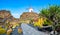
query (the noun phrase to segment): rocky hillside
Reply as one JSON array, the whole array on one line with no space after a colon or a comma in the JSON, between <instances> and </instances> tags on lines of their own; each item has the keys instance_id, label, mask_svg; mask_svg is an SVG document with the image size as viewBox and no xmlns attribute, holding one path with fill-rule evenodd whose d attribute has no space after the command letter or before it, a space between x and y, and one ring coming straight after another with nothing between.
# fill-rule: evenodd
<instances>
[{"instance_id":1,"label":"rocky hillside","mask_svg":"<svg viewBox=\"0 0 60 35\"><path fill-rule=\"evenodd\" d=\"M17 19L15 18L11 15L10 11L4 10L0 10L0 25L3 24L13 21L17 22L15 20Z\"/></svg>"},{"instance_id":2,"label":"rocky hillside","mask_svg":"<svg viewBox=\"0 0 60 35\"><path fill-rule=\"evenodd\" d=\"M11 11L1 10L0 11L0 18L10 18L8 17L12 16L10 12Z\"/></svg>"},{"instance_id":3,"label":"rocky hillside","mask_svg":"<svg viewBox=\"0 0 60 35\"><path fill-rule=\"evenodd\" d=\"M21 21L25 22L25 20L28 24L31 19L35 19L38 18L39 15L37 13L33 12L24 12L20 17L20 21Z\"/></svg>"}]
</instances>

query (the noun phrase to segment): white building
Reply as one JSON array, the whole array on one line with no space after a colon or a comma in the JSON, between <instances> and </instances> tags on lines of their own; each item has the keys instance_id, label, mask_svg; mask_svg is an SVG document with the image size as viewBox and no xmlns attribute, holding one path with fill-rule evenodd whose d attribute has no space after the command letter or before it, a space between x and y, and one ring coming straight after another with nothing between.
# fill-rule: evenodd
<instances>
[{"instance_id":1,"label":"white building","mask_svg":"<svg viewBox=\"0 0 60 35\"><path fill-rule=\"evenodd\" d=\"M33 12L33 8L30 7L29 10L29 12Z\"/></svg>"}]
</instances>

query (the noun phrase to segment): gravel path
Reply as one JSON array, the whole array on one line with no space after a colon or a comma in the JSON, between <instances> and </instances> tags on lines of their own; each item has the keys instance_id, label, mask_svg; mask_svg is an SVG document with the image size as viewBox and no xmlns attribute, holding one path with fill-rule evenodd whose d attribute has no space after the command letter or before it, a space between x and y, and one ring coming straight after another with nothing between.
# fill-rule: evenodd
<instances>
[{"instance_id":1,"label":"gravel path","mask_svg":"<svg viewBox=\"0 0 60 35\"><path fill-rule=\"evenodd\" d=\"M22 23L21 26L21 27L23 31L23 35L50 35L48 34L47 33L38 31L32 27L26 24Z\"/></svg>"}]
</instances>

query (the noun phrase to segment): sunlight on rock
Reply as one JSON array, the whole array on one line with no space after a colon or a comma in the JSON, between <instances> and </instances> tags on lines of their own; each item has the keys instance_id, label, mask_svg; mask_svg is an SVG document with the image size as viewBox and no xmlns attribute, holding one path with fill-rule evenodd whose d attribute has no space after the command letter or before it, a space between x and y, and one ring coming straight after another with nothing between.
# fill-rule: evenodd
<instances>
[{"instance_id":1,"label":"sunlight on rock","mask_svg":"<svg viewBox=\"0 0 60 35\"><path fill-rule=\"evenodd\" d=\"M10 35L12 33L12 29L8 29L10 30L7 30L7 35Z\"/></svg>"}]
</instances>

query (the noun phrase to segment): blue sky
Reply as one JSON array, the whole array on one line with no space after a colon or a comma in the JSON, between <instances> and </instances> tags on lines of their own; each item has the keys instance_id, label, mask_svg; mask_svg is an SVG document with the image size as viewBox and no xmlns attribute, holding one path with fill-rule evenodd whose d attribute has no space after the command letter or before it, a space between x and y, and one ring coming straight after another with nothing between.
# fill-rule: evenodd
<instances>
[{"instance_id":1,"label":"blue sky","mask_svg":"<svg viewBox=\"0 0 60 35\"><path fill-rule=\"evenodd\" d=\"M60 5L60 0L0 0L0 10L7 10L11 11L11 13L15 18L19 18L22 13L24 12L28 12L28 9L30 6L35 10L33 11L39 13L39 9L40 10L43 8L48 8L49 4L52 5Z\"/></svg>"}]
</instances>

